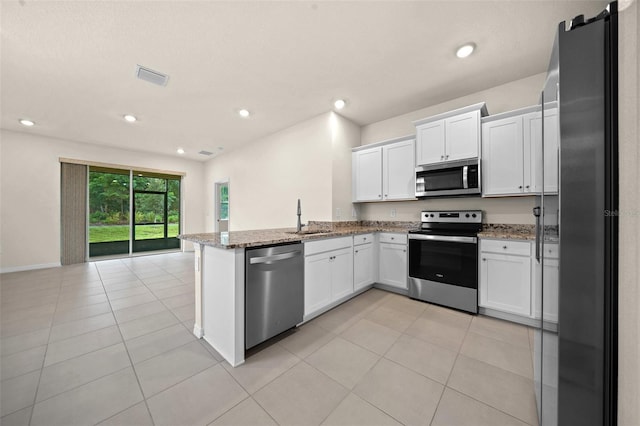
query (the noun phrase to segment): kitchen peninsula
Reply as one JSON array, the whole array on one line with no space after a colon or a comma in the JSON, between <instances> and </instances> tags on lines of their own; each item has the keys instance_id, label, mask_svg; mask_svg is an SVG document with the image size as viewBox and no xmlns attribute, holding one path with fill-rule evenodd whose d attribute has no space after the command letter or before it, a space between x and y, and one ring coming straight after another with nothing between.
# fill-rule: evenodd
<instances>
[{"instance_id":1,"label":"kitchen peninsula","mask_svg":"<svg viewBox=\"0 0 640 426\"><path fill-rule=\"evenodd\" d=\"M299 233L294 228L274 229L179 235L182 240L193 242L195 251L195 315L194 334L199 338L203 338L233 366L238 366L244 362L245 350L245 249L283 244L306 243L324 240L350 238L349 247L353 247L352 236L379 232L405 234L420 224L412 222L392 222L360 221L358 222L311 222ZM337 301L339 303L368 289L364 287Z\"/></svg>"}]
</instances>

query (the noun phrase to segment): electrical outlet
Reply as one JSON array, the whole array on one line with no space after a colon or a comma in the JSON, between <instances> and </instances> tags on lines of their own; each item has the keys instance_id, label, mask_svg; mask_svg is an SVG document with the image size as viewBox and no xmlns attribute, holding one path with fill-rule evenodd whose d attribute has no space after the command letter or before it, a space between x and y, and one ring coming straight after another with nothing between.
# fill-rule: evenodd
<instances>
[{"instance_id":1,"label":"electrical outlet","mask_svg":"<svg viewBox=\"0 0 640 426\"><path fill-rule=\"evenodd\" d=\"M336 219L341 219L341 208L336 208Z\"/></svg>"},{"instance_id":2,"label":"electrical outlet","mask_svg":"<svg viewBox=\"0 0 640 426\"><path fill-rule=\"evenodd\" d=\"M352 218L356 218L357 217L357 213L355 208L352 208L352 215L351 213Z\"/></svg>"},{"instance_id":3,"label":"electrical outlet","mask_svg":"<svg viewBox=\"0 0 640 426\"><path fill-rule=\"evenodd\" d=\"M391 218L395 218L396 216L396 214L397 212L395 208L393 210L392 208L390 214Z\"/></svg>"}]
</instances>

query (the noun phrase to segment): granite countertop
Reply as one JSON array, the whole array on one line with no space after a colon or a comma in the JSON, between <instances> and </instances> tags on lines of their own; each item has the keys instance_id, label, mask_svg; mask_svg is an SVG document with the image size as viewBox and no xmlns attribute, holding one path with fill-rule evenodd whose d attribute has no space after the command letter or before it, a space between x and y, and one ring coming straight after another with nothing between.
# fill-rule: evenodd
<instances>
[{"instance_id":1,"label":"granite countertop","mask_svg":"<svg viewBox=\"0 0 640 426\"><path fill-rule=\"evenodd\" d=\"M340 222L324 222L310 221L299 235L294 228L263 229L259 230L233 231L226 233L208 233L179 235L178 238L195 243L221 248L228 249L256 247L275 244L301 242L327 238L337 237L376 232L389 232L406 233L410 230L419 228L419 222L388 222L374 221Z\"/></svg>"},{"instance_id":2,"label":"granite countertop","mask_svg":"<svg viewBox=\"0 0 640 426\"><path fill-rule=\"evenodd\" d=\"M258 230L236 231L225 233L215 233L183 234L178 237L183 240L210 246L227 249L256 247L275 244L301 242L344 236L376 232L387 232L406 233L410 230L420 229L420 222L359 221L343 222L328 222L310 221L300 234L296 233L294 228L262 229ZM483 230L478 234L478 238L497 239L535 240L535 226L523 224L483 224ZM545 240L554 240L547 236Z\"/></svg>"},{"instance_id":3,"label":"granite countertop","mask_svg":"<svg viewBox=\"0 0 640 426\"><path fill-rule=\"evenodd\" d=\"M515 224L484 224L483 229L478 235L479 238L508 239L525 240L535 240L535 225Z\"/></svg>"}]
</instances>

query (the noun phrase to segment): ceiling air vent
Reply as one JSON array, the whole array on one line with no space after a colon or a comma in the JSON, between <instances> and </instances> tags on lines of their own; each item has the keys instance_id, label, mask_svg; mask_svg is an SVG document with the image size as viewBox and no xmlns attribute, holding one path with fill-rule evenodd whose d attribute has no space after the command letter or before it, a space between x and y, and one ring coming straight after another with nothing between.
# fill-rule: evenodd
<instances>
[{"instance_id":1,"label":"ceiling air vent","mask_svg":"<svg viewBox=\"0 0 640 426\"><path fill-rule=\"evenodd\" d=\"M199 151L199 154L207 156L209 156L213 155L213 153L205 150L201 150L203 151Z\"/></svg>"},{"instance_id":2,"label":"ceiling air vent","mask_svg":"<svg viewBox=\"0 0 640 426\"><path fill-rule=\"evenodd\" d=\"M169 76L164 74L139 65L137 65L136 70L136 75L139 79L158 85L162 86L166 86L167 82L168 82Z\"/></svg>"}]
</instances>

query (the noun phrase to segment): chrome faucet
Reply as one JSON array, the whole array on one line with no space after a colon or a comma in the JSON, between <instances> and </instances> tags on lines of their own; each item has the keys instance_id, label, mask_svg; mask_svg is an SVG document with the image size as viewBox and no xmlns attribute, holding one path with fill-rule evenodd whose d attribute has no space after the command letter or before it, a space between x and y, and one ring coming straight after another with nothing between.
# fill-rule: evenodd
<instances>
[{"instance_id":1,"label":"chrome faucet","mask_svg":"<svg viewBox=\"0 0 640 426\"><path fill-rule=\"evenodd\" d=\"M303 226L304 226L301 222L301 206L300 199L298 199L297 208L297 232L301 232Z\"/></svg>"}]
</instances>

